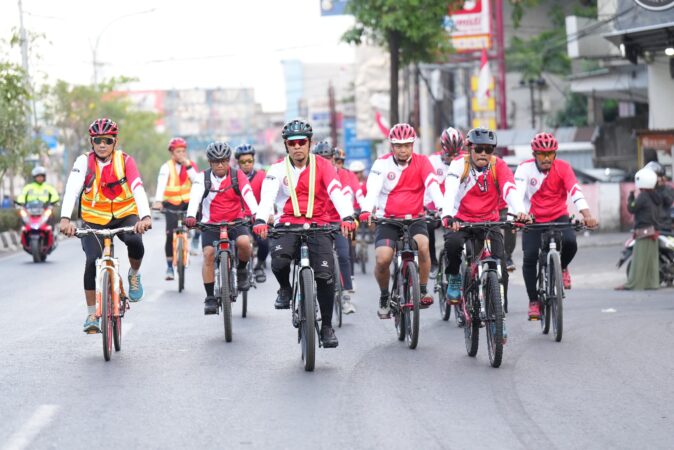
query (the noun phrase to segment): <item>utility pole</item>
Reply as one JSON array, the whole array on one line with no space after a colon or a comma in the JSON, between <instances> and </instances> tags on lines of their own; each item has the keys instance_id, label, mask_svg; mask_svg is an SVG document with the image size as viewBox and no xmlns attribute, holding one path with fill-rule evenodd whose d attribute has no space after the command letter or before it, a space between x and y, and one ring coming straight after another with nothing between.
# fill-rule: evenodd
<instances>
[{"instance_id":1,"label":"utility pole","mask_svg":"<svg viewBox=\"0 0 674 450\"><path fill-rule=\"evenodd\" d=\"M330 132L331 142L334 147L338 146L337 137L337 115L335 102L335 98L334 87L331 81L328 88L329 110L329 114Z\"/></svg>"},{"instance_id":2,"label":"utility pole","mask_svg":"<svg viewBox=\"0 0 674 450\"><path fill-rule=\"evenodd\" d=\"M20 21L20 28L19 32L20 36L21 44L22 66L25 72L27 83L29 87L31 98L27 120L30 126L27 134L30 139L32 134L32 130L34 130L37 124L34 99L32 97L33 91L29 68L28 45L28 41L25 28L24 29L23 15L22 0L18 0L19 15Z\"/></svg>"},{"instance_id":3,"label":"utility pole","mask_svg":"<svg viewBox=\"0 0 674 450\"><path fill-rule=\"evenodd\" d=\"M497 85L499 104L499 128L504 129L508 129L507 116L507 106L505 81L506 76L504 27L503 18L503 0L495 0L496 22L497 59L498 69L498 76Z\"/></svg>"}]
</instances>

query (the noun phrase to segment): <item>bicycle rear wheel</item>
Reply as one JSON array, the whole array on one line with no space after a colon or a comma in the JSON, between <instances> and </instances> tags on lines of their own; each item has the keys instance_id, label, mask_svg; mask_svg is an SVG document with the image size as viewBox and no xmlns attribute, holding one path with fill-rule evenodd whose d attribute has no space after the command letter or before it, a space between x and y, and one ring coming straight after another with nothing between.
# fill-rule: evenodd
<instances>
[{"instance_id":1,"label":"bicycle rear wheel","mask_svg":"<svg viewBox=\"0 0 674 450\"><path fill-rule=\"evenodd\" d=\"M414 262L408 261L404 267L405 280L404 287L404 297L403 301L405 306L402 310L405 323L406 333L405 337L409 348L414 349L417 347L419 335L420 296L420 290L418 268Z\"/></svg>"},{"instance_id":2,"label":"bicycle rear wheel","mask_svg":"<svg viewBox=\"0 0 674 450\"><path fill-rule=\"evenodd\" d=\"M228 254L222 253L220 261L220 299L223 316L225 338L226 342L231 342L232 338L232 314L231 297L230 270L230 259Z\"/></svg>"},{"instance_id":3,"label":"bicycle rear wheel","mask_svg":"<svg viewBox=\"0 0 674 450\"><path fill-rule=\"evenodd\" d=\"M559 253L556 252L551 254L549 269L548 297L550 317L553 329L553 335L556 342L562 341L563 325L563 283L560 257Z\"/></svg>"},{"instance_id":4,"label":"bicycle rear wheel","mask_svg":"<svg viewBox=\"0 0 674 450\"><path fill-rule=\"evenodd\" d=\"M501 365L503 350L503 334L504 318L501 300L499 280L496 272L490 271L487 275L484 288L485 296L486 322L486 329L488 350L490 363L492 367L497 368Z\"/></svg>"},{"instance_id":5,"label":"bicycle rear wheel","mask_svg":"<svg viewBox=\"0 0 674 450\"><path fill-rule=\"evenodd\" d=\"M247 305L248 295L248 291L242 291L242 318L245 318L247 315Z\"/></svg>"},{"instance_id":6,"label":"bicycle rear wheel","mask_svg":"<svg viewBox=\"0 0 674 450\"><path fill-rule=\"evenodd\" d=\"M368 253L367 244L363 241L358 244L359 249L358 250L358 258L360 262L360 265L362 274L366 274L367 272Z\"/></svg>"},{"instance_id":7,"label":"bicycle rear wheel","mask_svg":"<svg viewBox=\"0 0 674 450\"><path fill-rule=\"evenodd\" d=\"M113 328L112 301L113 292L111 282L109 270L104 270L102 277L101 314L101 324L103 347L103 353L105 361L109 361L111 357L113 342Z\"/></svg>"},{"instance_id":8,"label":"bicycle rear wheel","mask_svg":"<svg viewBox=\"0 0 674 450\"><path fill-rule=\"evenodd\" d=\"M465 321L464 330L464 338L467 354L472 357L476 356L479 345L479 329L480 325L479 318L479 303L476 297L476 292L471 285L472 281L470 277L470 269L467 267L464 273L463 280L463 301Z\"/></svg>"},{"instance_id":9,"label":"bicycle rear wheel","mask_svg":"<svg viewBox=\"0 0 674 450\"><path fill-rule=\"evenodd\" d=\"M343 286L337 253L335 251L334 256L334 270L333 275L335 278L334 308L337 321L337 326L340 327L342 326L342 318L343 314L342 309L342 302Z\"/></svg>"},{"instance_id":10,"label":"bicycle rear wheel","mask_svg":"<svg viewBox=\"0 0 674 450\"><path fill-rule=\"evenodd\" d=\"M451 314L451 307L447 305L447 289L448 283L445 271L445 250L443 249L438 257L438 267L435 279L436 289L438 293L438 301L442 320L447 321Z\"/></svg>"},{"instance_id":11,"label":"bicycle rear wheel","mask_svg":"<svg viewBox=\"0 0 674 450\"><path fill-rule=\"evenodd\" d=\"M174 237L178 239L176 248L177 258L178 285L179 294L184 290L185 278L185 240L184 235L177 235Z\"/></svg>"},{"instance_id":12,"label":"bicycle rear wheel","mask_svg":"<svg viewBox=\"0 0 674 450\"><path fill-rule=\"evenodd\" d=\"M316 314L315 303L314 282L311 270L302 270L300 279L301 299L300 312L301 316L300 321L300 337L305 371L313 371L315 366L316 334Z\"/></svg>"},{"instance_id":13,"label":"bicycle rear wheel","mask_svg":"<svg viewBox=\"0 0 674 450\"><path fill-rule=\"evenodd\" d=\"M543 334L548 334L550 327L550 300L547 295L547 291L546 278L548 277L547 272L547 266L539 267L538 285L540 312L540 319L542 331ZM549 284L549 278L547 282Z\"/></svg>"}]
</instances>

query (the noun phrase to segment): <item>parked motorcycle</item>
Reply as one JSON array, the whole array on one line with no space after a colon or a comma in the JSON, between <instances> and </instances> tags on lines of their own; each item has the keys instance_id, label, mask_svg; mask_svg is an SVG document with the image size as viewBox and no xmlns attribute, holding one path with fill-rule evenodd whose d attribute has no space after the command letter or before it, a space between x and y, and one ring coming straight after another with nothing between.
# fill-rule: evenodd
<instances>
[{"instance_id":1,"label":"parked motorcycle","mask_svg":"<svg viewBox=\"0 0 674 450\"><path fill-rule=\"evenodd\" d=\"M49 221L52 214L52 209L46 206L41 202L30 202L25 205L20 205L19 213L24 223L21 233L21 243L24 250L28 253L32 255L34 262L44 262L49 254L56 248L56 241L53 228Z\"/></svg>"},{"instance_id":2,"label":"parked motorcycle","mask_svg":"<svg viewBox=\"0 0 674 450\"><path fill-rule=\"evenodd\" d=\"M674 283L674 236L666 234L661 234L658 236L659 252L659 266L660 284L665 284L671 287ZM618 269L627 262L626 271L627 276L629 276L631 261L635 239L631 236L625 243L621 256L617 264Z\"/></svg>"}]
</instances>

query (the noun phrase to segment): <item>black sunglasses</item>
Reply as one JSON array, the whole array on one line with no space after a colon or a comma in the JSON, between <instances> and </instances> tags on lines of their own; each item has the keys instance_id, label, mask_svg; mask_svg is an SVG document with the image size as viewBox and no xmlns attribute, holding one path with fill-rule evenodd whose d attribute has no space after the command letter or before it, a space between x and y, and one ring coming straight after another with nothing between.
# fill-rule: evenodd
<instances>
[{"instance_id":1,"label":"black sunglasses","mask_svg":"<svg viewBox=\"0 0 674 450\"><path fill-rule=\"evenodd\" d=\"M490 154L494 153L495 149L494 147L490 146L474 146L473 149L475 153L479 154L483 153Z\"/></svg>"},{"instance_id":2,"label":"black sunglasses","mask_svg":"<svg viewBox=\"0 0 674 450\"><path fill-rule=\"evenodd\" d=\"M111 145L115 142L115 138L107 137L95 137L91 139L95 144L99 145L104 142L107 145Z\"/></svg>"}]
</instances>

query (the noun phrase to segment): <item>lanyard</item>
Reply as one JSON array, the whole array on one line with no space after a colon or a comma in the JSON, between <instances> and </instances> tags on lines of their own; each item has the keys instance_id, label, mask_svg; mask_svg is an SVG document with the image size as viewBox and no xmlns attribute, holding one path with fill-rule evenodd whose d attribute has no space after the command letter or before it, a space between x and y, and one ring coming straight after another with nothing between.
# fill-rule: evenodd
<instances>
[{"instance_id":1,"label":"lanyard","mask_svg":"<svg viewBox=\"0 0 674 450\"><path fill-rule=\"evenodd\" d=\"M316 168L315 155L309 153L309 187L307 209L305 217L311 219L313 215L315 192L315 176ZM289 156L286 156L286 172L294 216L297 217L301 217L301 215L295 187L292 175L292 170Z\"/></svg>"}]
</instances>

